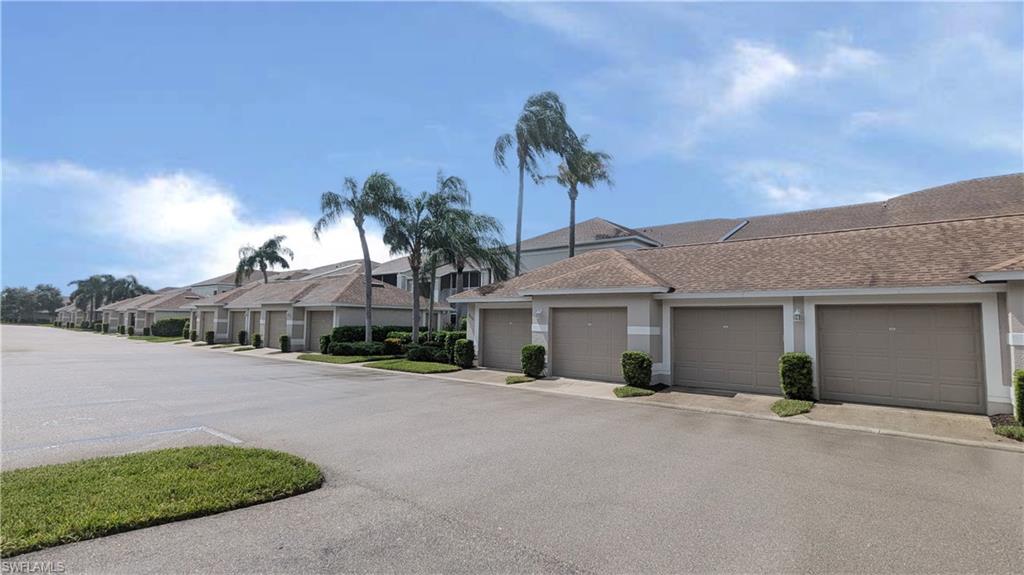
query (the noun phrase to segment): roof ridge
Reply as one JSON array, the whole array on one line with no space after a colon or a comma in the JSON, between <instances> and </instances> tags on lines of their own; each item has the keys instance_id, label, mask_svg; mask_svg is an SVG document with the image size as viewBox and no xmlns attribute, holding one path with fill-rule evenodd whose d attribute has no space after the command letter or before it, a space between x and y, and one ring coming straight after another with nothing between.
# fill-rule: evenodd
<instances>
[{"instance_id":1,"label":"roof ridge","mask_svg":"<svg viewBox=\"0 0 1024 575\"><path fill-rule=\"evenodd\" d=\"M671 288L672 284L656 273L649 269L646 265L642 264L631 257L630 254L622 253L623 257L635 268L643 274L648 276L650 279L654 280L656 284L666 287ZM629 250L633 252L638 250Z\"/></svg>"},{"instance_id":2,"label":"roof ridge","mask_svg":"<svg viewBox=\"0 0 1024 575\"><path fill-rule=\"evenodd\" d=\"M1016 264L1020 263L1024 263L1024 253L1019 255L1011 258L988 267L985 271L993 271L1000 270L1005 267Z\"/></svg>"},{"instance_id":3,"label":"roof ridge","mask_svg":"<svg viewBox=\"0 0 1024 575\"><path fill-rule=\"evenodd\" d=\"M684 245L646 248L639 248L635 251L648 251L662 249L684 248L705 245L726 245L757 241L780 239L795 237L813 236L895 228L935 225L945 223L997 219L1024 216L1024 211L1015 213L957 218L919 222L906 223L828 230L748 238L732 239L725 241L704 242Z\"/></svg>"}]
</instances>

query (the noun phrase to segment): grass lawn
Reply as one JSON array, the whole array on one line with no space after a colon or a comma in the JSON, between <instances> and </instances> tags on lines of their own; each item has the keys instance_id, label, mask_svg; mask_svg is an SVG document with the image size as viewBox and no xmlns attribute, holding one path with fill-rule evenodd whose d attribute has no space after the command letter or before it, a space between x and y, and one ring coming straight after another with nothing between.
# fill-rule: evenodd
<instances>
[{"instance_id":1,"label":"grass lawn","mask_svg":"<svg viewBox=\"0 0 1024 575\"><path fill-rule=\"evenodd\" d=\"M298 457L270 450L222 446L207 446L169 449L2 472L3 497L0 503L0 555L6 557L56 545L89 539L178 520L202 516L283 498L316 489L323 483L322 474L315 465Z\"/></svg>"},{"instance_id":2,"label":"grass lawn","mask_svg":"<svg viewBox=\"0 0 1024 575\"><path fill-rule=\"evenodd\" d=\"M298 356L298 359L303 360L318 362L338 364L347 364L392 359L396 359L397 356L392 356L388 355L382 356L339 356L320 354L303 354Z\"/></svg>"},{"instance_id":3,"label":"grass lawn","mask_svg":"<svg viewBox=\"0 0 1024 575\"><path fill-rule=\"evenodd\" d=\"M788 399L780 399L772 404L770 409L777 415L781 417L787 417L810 412L814 405L811 401Z\"/></svg>"},{"instance_id":4,"label":"grass lawn","mask_svg":"<svg viewBox=\"0 0 1024 575\"><path fill-rule=\"evenodd\" d=\"M462 370L459 367L444 363L420 361L413 361L406 359L389 359L381 361L375 361L365 364L368 367L396 371L425 374L454 372Z\"/></svg>"},{"instance_id":5,"label":"grass lawn","mask_svg":"<svg viewBox=\"0 0 1024 575\"><path fill-rule=\"evenodd\" d=\"M257 349L253 346L241 346L243 347L238 347L231 351L237 352L241 352L248 351L255 349Z\"/></svg>"},{"instance_id":6,"label":"grass lawn","mask_svg":"<svg viewBox=\"0 0 1024 575\"><path fill-rule=\"evenodd\" d=\"M1018 425L1001 425L993 428L993 431L997 434L1018 441L1024 442L1024 426Z\"/></svg>"},{"instance_id":7,"label":"grass lawn","mask_svg":"<svg viewBox=\"0 0 1024 575\"><path fill-rule=\"evenodd\" d=\"M525 383L535 381L535 379L531 377L523 375L510 375L506 377L505 382L508 385L514 384Z\"/></svg>"},{"instance_id":8,"label":"grass lawn","mask_svg":"<svg viewBox=\"0 0 1024 575\"><path fill-rule=\"evenodd\" d=\"M177 341L181 340L181 336L145 336L137 335L135 336L129 336L128 339L133 340L138 340L157 343L166 342Z\"/></svg>"},{"instance_id":9,"label":"grass lawn","mask_svg":"<svg viewBox=\"0 0 1024 575\"><path fill-rule=\"evenodd\" d=\"M655 392L654 390L635 386L625 385L616 387L613 391L617 398L637 397L653 395Z\"/></svg>"}]
</instances>

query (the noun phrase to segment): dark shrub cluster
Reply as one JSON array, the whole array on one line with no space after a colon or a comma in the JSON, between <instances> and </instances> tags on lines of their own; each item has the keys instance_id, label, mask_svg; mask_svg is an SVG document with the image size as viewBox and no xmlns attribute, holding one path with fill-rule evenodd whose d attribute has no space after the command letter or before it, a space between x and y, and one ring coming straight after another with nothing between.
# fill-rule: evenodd
<instances>
[{"instance_id":1,"label":"dark shrub cluster","mask_svg":"<svg viewBox=\"0 0 1024 575\"><path fill-rule=\"evenodd\" d=\"M246 345L248 340L248 334L246 330L240 330L237 335L237 342L241 345Z\"/></svg>"},{"instance_id":2,"label":"dark shrub cluster","mask_svg":"<svg viewBox=\"0 0 1024 575\"><path fill-rule=\"evenodd\" d=\"M127 335L132 336L134 336L136 332L135 330L135 326L134 325L130 325L127 329Z\"/></svg>"},{"instance_id":3,"label":"dark shrub cluster","mask_svg":"<svg viewBox=\"0 0 1024 575\"><path fill-rule=\"evenodd\" d=\"M279 339L280 351L285 353L290 352L290 337L287 335L282 335Z\"/></svg>"},{"instance_id":4,"label":"dark shrub cluster","mask_svg":"<svg viewBox=\"0 0 1024 575\"><path fill-rule=\"evenodd\" d=\"M401 355L404 351L405 346L400 338L386 338L383 343L384 354L389 355Z\"/></svg>"},{"instance_id":5,"label":"dark shrub cluster","mask_svg":"<svg viewBox=\"0 0 1024 575\"><path fill-rule=\"evenodd\" d=\"M151 336L151 328L149 327L144 327L143 330L143 336Z\"/></svg>"},{"instance_id":6,"label":"dark shrub cluster","mask_svg":"<svg viewBox=\"0 0 1024 575\"><path fill-rule=\"evenodd\" d=\"M319 340L319 345L320 353L325 354L330 354L330 346L332 342L330 335L322 335Z\"/></svg>"},{"instance_id":7,"label":"dark shrub cluster","mask_svg":"<svg viewBox=\"0 0 1024 575\"><path fill-rule=\"evenodd\" d=\"M407 344L412 343L412 331L391 331L393 332L388 332L385 339L397 339L403 344ZM424 336L421 332L421 338Z\"/></svg>"},{"instance_id":8,"label":"dark shrub cluster","mask_svg":"<svg viewBox=\"0 0 1024 575\"><path fill-rule=\"evenodd\" d=\"M779 360L779 370L781 390L786 398L810 401L814 401L813 392L813 374L812 359L808 354L800 352L789 352L783 354Z\"/></svg>"},{"instance_id":9,"label":"dark shrub cluster","mask_svg":"<svg viewBox=\"0 0 1024 575\"><path fill-rule=\"evenodd\" d=\"M197 330L190 330L188 339L189 339L194 342L198 340L198 334Z\"/></svg>"},{"instance_id":10,"label":"dark shrub cluster","mask_svg":"<svg viewBox=\"0 0 1024 575\"><path fill-rule=\"evenodd\" d=\"M206 331L204 335L204 341L208 344L212 345L214 343L215 339L215 332L213 331Z\"/></svg>"},{"instance_id":11,"label":"dark shrub cluster","mask_svg":"<svg viewBox=\"0 0 1024 575\"><path fill-rule=\"evenodd\" d=\"M258 348L262 348L263 343L261 334L257 333L252 335L252 343L253 347Z\"/></svg>"},{"instance_id":12,"label":"dark shrub cluster","mask_svg":"<svg viewBox=\"0 0 1024 575\"><path fill-rule=\"evenodd\" d=\"M650 385L652 373L652 367L653 363L650 355L645 352L639 351L625 351L621 357L621 366L624 379L627 385L639 387L646 387Z\"/></svg>"},{"instance_id":13,"label":"dark shrub cluster","mask_svg":"<svg viewBox=\"0 0 1024 575\"><path fill-rule=\"evenodd\" d=\"M525 375L536 378L541 377L544 369L546 351L543 345L529 344L522 348L521 353L521 363L522 369Z\"/></svg>"},{"instance_id":14,"label":"dark shrub cluster","mask_svg":"<svg viewBox=\"0 0 1024 575\"><path fill-rule=\"evenodd\" d=\"M384 355L384 343L380 342L332 342L329 347L329 352L331 355L344 356L371 356Z\"/></svg>"},{"instance_id":15,"label":"dark shrub cluster","mask_svg":"<svg viewBox=\"0 0 1024 575\"><path fill-rule=\"evenodd\" d=\"M362 342L365 338L365 329L363 325L350 325L348 326L341 326L333 328L331 336L333 342ZM388 336L389 332L402 331L408 329L402 326L373 326L372 331L372 340L376 342L383 342Z\"/></svg>"},{"instance_id":16,"label":"dark shrub cluster","mask_svg":"<svg viewBox=\"0 0 1024 575\"><path fill-rule=\"evenodd\" d=\"M1022 425L1024 425L1024 369L1016 370L1013 375L1013 396L1015 400L1015 413L1017 421Z\"/></svg>"},{"instance_id":17,"label":"dark shrub cluster","mask_svg":"<svg viewBox=\"0 0 1024 575\"><path fill-rule=\"evenodd\" d=\"M412 344L407 348L406 357L411 361L423 361L430 362L449 363L447 352L443 348L430 344Z\"/></svg>"},{"instance_id":18,"label":"dark shrub cluster","mask_svg":"<svg viewBox=\"0 0 1024 575\"><path fill-rule=\"evenodd\" d=\"M124 325L119 325L118 328L118 333L122 335L123 335L126 333L126 329Z\"/></svg>"},{"instance_id":19,"label":"dark shrub cluster","mask_svg":"<svg viewBox=\"0 0 1024 575\"><path fill-rule=\"evenodd\" d=\"M181 335L183 338L187 336L188 320L183 318L169 318L159 320L153 323L151 327L151 335L163 337L168 337Z\"/></svg>"}]
</instances>

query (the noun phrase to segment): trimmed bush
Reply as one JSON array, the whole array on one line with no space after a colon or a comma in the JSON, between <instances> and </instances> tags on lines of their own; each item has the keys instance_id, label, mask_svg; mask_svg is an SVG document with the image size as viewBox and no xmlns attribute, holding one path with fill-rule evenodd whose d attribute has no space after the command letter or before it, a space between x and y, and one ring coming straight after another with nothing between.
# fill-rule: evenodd
<instances>
[{"instance_id":1,"label":"trimmed bush","mask_svg":"<svg viewBox=\"0 0 1024 575\"><path fill-rule=\"evenodd\" d=\"M124 335L126 331L126 329L124 325L119 325L118 328L118 333L122 335Z\"/></svg>"},{"instance_id":2,"label":"trimmed bush","mask_svg":"<svg viewBox=\"0 0 1024 575\"><path fill-rule=\"evenodd\" d=\"M204 340L207 344L211 345L214 343L215 339L215 335L214 331L206 331L204 335Z\"/></svg>"},{"instance_id":3,"label":"trimmed bush","mask_svg":"<svg viewBox=\"0 0 1024 575\"><path fill-rule=\"evenodd\" d=\"M1015 370L1013 378L1013 395L1016 404L1015 408L1016 420L1024 427L1024 369L1020 370Z\"/></svg>"},{"instance_id":4,"label":"trimmed bush","mask_svg":"<svg viewBox=\"0 0 1024 575\"><path fill-rule=\"evenodd\" d=\"M375 356L384 355L384 344L380 342L332 342L329 347L330 354L340 356Z\"/></svg>"},{"instance_id":5,"label":"trimmed bush","mask_svg":"<svg viewBox=\"0 0 1024 575\"><path fill-rule=\"evenodd\" d=\"M412 335L411 331L393 331L387 333L385 340L390 339L397 339L403 344L407 344L412 343ZM425 334L421 332L420 336L421 340Z\"/></svg>"},{"instance_id":6,"label":"trimmed bush","mask_svg":"<svg viewBox=\"0 0 1024 575\"><path fill-rule=\"evenodd\" d=\"M248 334L246 330L240 330L237 335L237 341L239 345L246 345L248 340Z\"/></svg>"},{"instance_id":7,"label":"trimmed bush","mask_svg":"<svg viewBox=\"0 0 1024 575\"><path fill-rule=\"evenodd\" d=\"M454 364L463 368L472 368L475 354L474 341L463 338L456 340L454 348Z\"/></svg>"},{"instance_id":8,"label":"trimmed bush","mask_svg":"<svg viewBox=\"0 0 1024 575\"><path fill-rule=\"evenodd\" d=\"M134 325L132 325L127 327L127 335L132 336L134 336L136 332Z\"/></svg>"},{"instance_id":9,"label":"trimmed bush","mask_svg":"<svg viewBox=\"0 0 1024 575\"><path fill-rule=\"evenodd\" d=\"M191 330L188 339L193 342L194 342L198 340L198 332L195 330Z\"/></svg>"},{"instance_id":10,"label":"trimmed bush","mask_svg":"<svg viewBox=\"0 0 1024 575\"><path fill-rule=\"evenodd\" d=\"M191 330L190 331L189 326L186 322L186 325L183 327L181 335L182 339L189 339Z\"/></svg>"},{"instance_id":11,"label":"trimmed bush","mask_svg":"<svg viewBox=\"0 0 1024 575\"><path fill-rule=\"evenodd\" d=\"M94 330L99 333L102 333L103 325L98 322L97 322L93 324Z\"/></svg>"},{"instance_id":12,"label":"trimmed bush","mask_svg":"<svg viewBox=\"0 0 1024 575\"><path fill-rule=\"evenodd\" d=\"M252 346L255 348L262 348L262 338L261 334L257 333L252 336Z\"/></svg>"},{"instance_id":13,"label":"trimmed bush","mask_svg":"<svg viewBox=\"0 0 1024 575\"><path fill-rule=\"evenodd\" d=\"M465 339L467 334L463 331L450 331L445 333L444 347L449 363L455 364L455 348L456 342L460 339Z\"/></svg>"},{"instance_id":14,"label":"trimmed bush","mask_svg":"<svg viewBox=\"0 0 1024 575\"><path fill-rule=\"evenodd\" d=\"M465 317L465 316L460 319L459 324L459 330L464 332L467 331L467 323L468 317Z\"/></svg>"},{"instance_id":15,"label":"trimmed bush","mask_svg":"<svg viewBox=\"0 0 1024 575\"><path fill-rule=\"evenodd\" d=\"M365 336L365 329L363 325L347 325L333 328L331 336L333 342L364 342ZM372 340L376 342L381 342L388 337L389 332L408 330L408 328L401 326L372 326Z\"/></svg>"},{"instance_id":16,"label":"trimmed bush","mask_svg":"<svg viewBox=\"0 0 1024 575\"><path fill-rule=\"evenodd\" d=\"M143 336L151 336L151 328L149 327L144 327L143 330Z\"/></svg>"},{"instance_id":17,"label":"trimmed bush","mask_svg":"<svg viewBox=\"0 0 1024 575\"><path fill-rule=\"evenodd\" d=\"M330 354L331 336L329 335L324 335L320 337L319 342L320 354Z\"/></svg>"},{"instance_id":18,"label":"trimmed bush","mask_svg":"<svg viewBox=\"0 0 1024 575\"><path fill-rule=\"evenodd\" d=\"M638 387L646 387L650 385L652 373L652 359L648 353L640 351L624 351L621 357L621 367L623 376L627 385Z\"/></svg>"},{"instance_id":19,"label":"trimmed bush","mask_svg":"<svg viewBox=\"0 0 1024 575\"><path fill-rule=\"evenodd\" d=\"M279 339L280 351L286 353L290 352L290 337L287 335L282 335Z\"/></svg>"},{"instance_id":20,"label":"trimmed bush","mask_svg":"<svg viewBox=\"0 0 1024 575\"><path fill-rule=\"evenodd\" d=\"M447 354L444 349L435 346L425 345L416 345L414 344L409 346L405 356L411 361L420 361L433 362L448 363L447 358Z\"/></svg>"},{"instance_id":21,"label":"trimmed bush","mask_svg":"<svg viewBox=\"0 0 1024 575\"><path fill-rule=\"evenodd\" d=\"M92 329L91 323L88 321L83 321L81 325L80 326L81 329Z\"/></svg>"},{"instance_id":22,"label":"trimmed bush","mask_svg":"<svg viewBox=\"0 0 1024 575\"><path fill-rule=\"evenodd\" d=\"M401 339L395 338L386 338L383 343L383 347L385 355L399 355L403 353L403 343Z\"/></svg>"},{"instance_id":23,"label":"trimmed bush","mask_svg":"<svg viewBox=\"0 0 1024 575\"><path fill-rule=\"evenodd\" d=\"M779 360L779 370L781 390L786 398L809 401L813 401L813 374L812 359L808 354L800 352L789 352L783 354Z\"/></svg>"},{"instance_id":24,"label":"trimmed bush","mask_svg":"<svg viewBox=\"0 0 1024 575\"><path fill-rule=\"evenodd\" d=\"M69 325L69 329L73 329L75 328L75 324L74 322L70 322Z\"/></svg>"},{"instance_id":25,"label":"trimmed bush","mask_svg":"<svg viewBox=\"0 0 1024 575\"><path fill-rule=\"evenodd\" d=\"M541 377L544 369L546 351L543 345L529 344L522 348L521 353L521 361L522 371L528 376L536 378Z\"/></svg>"},{"instance_id":26,"label":"trimmed bush","mask_svg":"<svg viewBox=\"0 0 1024 575\"><path fill-rule=\"evenodd\" d=\"M183 318L169 318L159 320L153 323L151 327L151 335L155 336L166 337L181 335L184 337L187 333L188 320Z\"/></svg>"},{"instance_id":27,"label":"trimmed bush","mask_svg":"<svg viewBox=\"0 0 1024 575\"><path fill-rule=\"evenodd\" d=\"M102 326L102 333L109 333L109 329L110 327L109 323L103 323Z\"/></svg>"}]
</instances>

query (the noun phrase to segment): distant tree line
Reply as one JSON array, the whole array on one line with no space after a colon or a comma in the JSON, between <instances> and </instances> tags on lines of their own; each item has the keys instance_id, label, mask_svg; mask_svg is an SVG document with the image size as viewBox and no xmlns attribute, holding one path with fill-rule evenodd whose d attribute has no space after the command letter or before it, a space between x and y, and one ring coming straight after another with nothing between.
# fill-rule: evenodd
<instances>
[{"instance_id":1,"label":"distant tree line","mask_svg":"<svg viewBox=\"0 0 1024 575\"><path fill-rule=\"evenodd\" d=\"M49 284L39 284L33 290L26 287L5 287L0 294L0 320L7 323L31 323L50 320L56 309L64 305L64 299L59 289Z\"/></svg>"}]
</instances>

